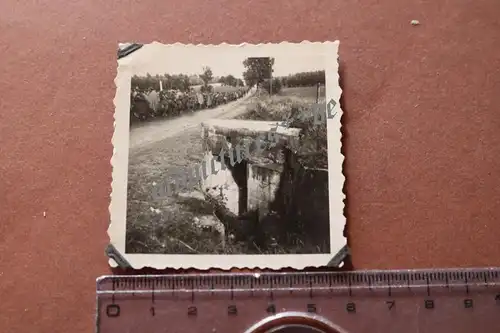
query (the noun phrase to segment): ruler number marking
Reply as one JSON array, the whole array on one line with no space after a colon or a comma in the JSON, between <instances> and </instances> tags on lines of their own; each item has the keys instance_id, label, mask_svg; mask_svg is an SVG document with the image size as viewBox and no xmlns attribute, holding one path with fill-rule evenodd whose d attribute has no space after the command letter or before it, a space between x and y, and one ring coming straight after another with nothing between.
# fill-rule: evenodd
<instances>
[{"instance_id":1,"label":"ruler number marking","mask_svg":"<svg viewBox=\"0 0 500 333\"><path fill-rule=\"evenodd\" d=\"M473 300L471 299L465 299L464 302L464 307L467 308L473 308Z\"/></svg>"},{"instance_id":2,"label":"ruler number marking","mask_svg":"<svg viewBox=\"0 0 500 333\"><path fill-rule=\"evenodd\" d=\"M115 304L109 304L111 305L107 305L106 309L106 313L107 317L119 317L120 315L120 309L119 305Z\"/></svg>"},{"instance_id":3,"label":"ruler number marking","mask_svg":"<svg viewBox=\"0 0 500 333\"><path fill-rule=\"evenodd\" d=\"M189 306L187 312L188 316L197 316L198 312L197 307L195 306Z\"/></svg>"},{"instance_id":4,"label":"ruler number marking","mask_svg":"<svg viewBox=\"0 0 500 333\"><path fill-rule=\"evenodd\" d=\"M238 311L236 305L229 305L227 311L228 315L232 316L236 316L238 313Z\"/></svg>"},{"instance_id":5,"label":"ruler number marking","mask_svg":"<svg viewBox=\"0 0 500 333\"><path fill-rule=\"evenodd\" d=\"M354 302L350 302L346 304L346 311L349 313L355 313L356 311L356 306Z\"/></svg>"},{"instance_id":6,"label":"ruler number marking","mask_svg":"<svg viewBox=\"0 0 500 333\"><path fill-rule=\"evenodd\" d=\"M307 312L311 313L315 313L317 312L316 305L314 304L307 304Z\"/></svg>"},{"instance_id":7,"label":"ruler number marking","mask_svg":"<svg viewBox=\"0 0 500 333\"><path fill-rule=\"evenodd\" d=\"M434 309L435 307L434 300L425 300L424 305L426 309Z\"/></svg>"},{"instance_id":8,"label":"ruler number marking","mask_svg":"<svg viewBox=\"0 0 500 333\"><path fill-rule=\"evenodd\" d=\"M391 301L386 301L386 303L388 307L389 310L393 310L392 309L395 305L395 301L393 300L389 300Z\"/></svg>"}]
</instances>

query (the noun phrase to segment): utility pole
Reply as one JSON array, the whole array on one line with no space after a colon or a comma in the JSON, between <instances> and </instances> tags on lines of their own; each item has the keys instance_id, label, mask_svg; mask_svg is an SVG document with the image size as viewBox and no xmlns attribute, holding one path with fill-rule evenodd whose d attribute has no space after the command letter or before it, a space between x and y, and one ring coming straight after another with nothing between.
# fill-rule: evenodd
<instances>
[{"instance_id":1,"label":"utility pole","mask_svg":"<svg viewBox=\"0 0 500 333\"><path fill-rule=\"evenodd\" d=\"M320 102L319 101L320 91L320 84L318 81L317 86L317 92L316 103Z\"/></svg>"},{"instance_id":2,"label":"utility pole","mask_svg":"<svg viewBox=\"0 0 500 333\"><path fill-rule=\"evenodd\" d=\"M270 83L269 81L270 87L270 95L272 95L272 66L270 66L270 74L269 72L270 78Z\"/></svg>"}]
</instances>

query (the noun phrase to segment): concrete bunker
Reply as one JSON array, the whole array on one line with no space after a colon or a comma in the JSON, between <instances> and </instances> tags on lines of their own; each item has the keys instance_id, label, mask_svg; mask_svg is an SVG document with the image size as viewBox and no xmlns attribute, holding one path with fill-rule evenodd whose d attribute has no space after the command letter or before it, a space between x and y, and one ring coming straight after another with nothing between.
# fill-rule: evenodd
<instances>
[{"instance_id":1,"label":"concrete bunker","mask_svg":"<svg viewBox=\"0 0 500 333\"><path fill-rule=\"evenodd\" d=\"M253 242L267 247L269 243L285 237L296 229L306 230L307 241L317 245L321 252L326 253L330 251L329 228L328 169L312 169L301 166L294 154L294 149L299 143L300 129L277 127L276 122L260 121L213 119L202 124L202 132L205 155L204 165L216 166L201 183L207 199L217 203L225 213L217 215L228 232L236 233L234 237L246 240L251 237Z\"/></svg>"}]
</instances>

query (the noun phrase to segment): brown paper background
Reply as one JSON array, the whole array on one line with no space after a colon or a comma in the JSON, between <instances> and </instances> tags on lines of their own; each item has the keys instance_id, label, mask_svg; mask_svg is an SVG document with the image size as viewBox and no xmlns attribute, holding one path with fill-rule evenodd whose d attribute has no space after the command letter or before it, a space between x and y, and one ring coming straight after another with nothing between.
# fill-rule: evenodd
<instances>
[{"instance_id":1,"label":"brown paper background","mask_svg":"<svg viewBox=\"0 0 500 333\"><path fill-rule=\"evenodd\" d=\"M77 1L55 0L43 2L3 0L0 6L0 190L0 332L94 332L95 277L110 272L103 251L107 243L108 209L111 179L114 79L116 72L116 49L118 41L216 43L340 40L341 83L343 88L345 166L349 238L355 269L500 265L500 166L500 5L497 0L411 1L384 0L346 1L327 0L249 1L209 0L157 1ZM412 18L421 21L421 26L410 26Z\"/></svg>"}]
</instances>

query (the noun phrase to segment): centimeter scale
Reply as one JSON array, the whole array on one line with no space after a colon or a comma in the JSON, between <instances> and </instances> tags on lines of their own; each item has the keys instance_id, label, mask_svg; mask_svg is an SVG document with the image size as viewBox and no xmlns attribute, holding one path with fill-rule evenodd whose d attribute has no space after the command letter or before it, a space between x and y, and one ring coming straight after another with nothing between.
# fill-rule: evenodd
<instances>
[{"instance_id":1,"label":"centimeter scale","mask_svg":"<svg viewBox=\"0 0 500 333\"><path fill-rule=\"evenodd\" d=\"M108 276L97 279L97 307L96 328L98 333L240 333L262 333L266 332L293 333L305 332L343 333L385 332L466 333L500 333L500 268L483 269L417 270L305 273L246 273L175 275Z\"/></svg>"}]
</instances>

